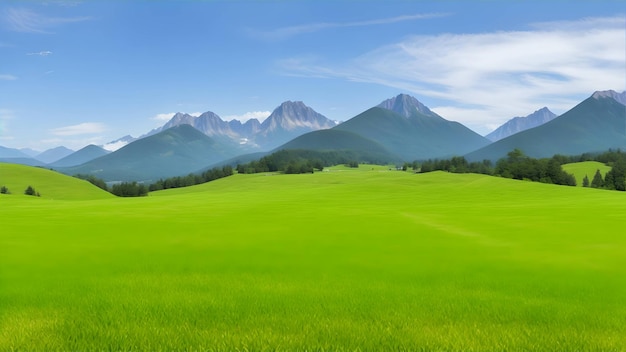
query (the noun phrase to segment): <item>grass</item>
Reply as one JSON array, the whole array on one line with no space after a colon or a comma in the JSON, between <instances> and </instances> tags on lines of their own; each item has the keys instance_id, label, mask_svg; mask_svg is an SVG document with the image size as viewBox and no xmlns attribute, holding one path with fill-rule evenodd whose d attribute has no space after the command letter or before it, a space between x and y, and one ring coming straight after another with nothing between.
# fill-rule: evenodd
<instances>
[{"instance_id":1,"label":"grass","mask_svg":"<svg viewBox=\"0 0 626 352\"><path fill-rule=\"evenodd\" d=\"M611 167L604 164L604 163L593 161L588 161L584 162L580 162L561 165L565 172L569 173L574 175L578 186L582 187L585 174L588 178L590 183L591 183L597 170L599 170L603 178L604 178L607 172L610 171Z\"/></svg>"},{"instance_id":2,"label":"grass","mask_svg":"<svg viewBox=\"0 0 626 352\"><path fill-rule=\"evenodd\" d=\"M626 238L621 230L626 204L625 193L524 182L478 175L439 173L415 174L362 167L354 172L325 172L303 175L237 175L194 187L156 192L145 198L63 201L2 196L3 225L0 234L0 350L204 350L211 351L256 350L289 351L452 350L475 351L535 350L556 351L623 351L626 347L626 280Z\"/></svg>"},{"instance_id":3,"label":"grass","mask_svg":"<svg viewBox=\"0 0 626 352\"><path fill-rule=\"evenodd\" d=\"M36 191L40 193L41 198L52 200L74 200L97 199L109 199L114 197L113 195L96 187L86 181L64 175L47 169L0 162L0 186L4 186L8 188L11 193L10 195L0 195L6 197L18 197L25 196L24 192L29 185L33 187Z\"/></svg>"}]
</instances>

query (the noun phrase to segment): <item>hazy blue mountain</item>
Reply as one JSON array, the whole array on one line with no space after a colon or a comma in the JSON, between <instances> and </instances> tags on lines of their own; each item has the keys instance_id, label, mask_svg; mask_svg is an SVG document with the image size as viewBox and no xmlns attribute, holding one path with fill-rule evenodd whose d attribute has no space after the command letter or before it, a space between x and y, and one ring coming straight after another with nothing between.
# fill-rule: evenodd
<instances>
[{"instance_id":1,"label":"hazy blue mountain","mask_svg":"<svg viewBox=\"0 0 626 352\"><path fill-rule=\"evenodd\" d=\"M448 121L430 110L414 98L402 94L378 105L333 128L337 130L352 132L374 141L385 147L390 152L407 161L449 157L455 155L462 155L489 144L490 141L457 122Z\"/></svg>"},{"instance_id":2,"label":"hazy blue mountain","mask_svg":"<svg viewBox=\"0 0 626 352\"><path fill-rule=\"evenodd\" d=\"M50 166L55 167L67 167L80 165L84 163L88 162L102 156L109 154L110 152L106 150L101 147L94 145L89 145L65 157L50 164Z\"/></svg>"},{"instance_id":3,"label":"hazy blue mountain","mask_svg":"<svg viewBox=\"0 0 626 352\"><path fill-rule=\"evenodd\" d=\"M236 133L242 138L249 138L257 133L261 130L261 124L258 119L253 118L249 120L242 124L239 120L232 120L228 122L229 126L232 131Z\"/></svg>"},{"instance_id":4,"label":"hazy blue mountain","mask_svg":"<svg viewBox=\"0 0 626 352\"><path fill-rule=\"evenodd\" d=\"M560 116L545 124L516 134L500 140L472 153L467 154L466 158L471 161L479 161L485 159L496 160L506 156L508 152L516 148L521 149L526 155L537 158L550 157L555 154L576 155L588 152L600 152L612 148L626 149L626 107L613 98L611 94L605 94L601 92L596 92L590 97Z\"/></svg>"},{"instance_id":5,"label":"hazy blue mountain","mask_svg":"<svg viewBox=\"0 0 626 352\"><path fill-rule=\"evenodd\" d=\"M39 154L41 154L41 151L34 150L30 148L22 148L18 150L22 151L21 152L32 158Z\"/></svg>"},{"instance_id":6,"label":"hazy blue mountain","mask_svg":"<svg viewBox=\"0 0 626 352\"><path fill-rule=\"evenodd\" d=\"M529 115L524 117L515 117L509 120L495 130L485 136L488 139L495 142L496 141L525 130L539 126L554 119L557 115L551 112L546 106Z\"/></svg>"},{"instance_id":7,"label":"hazy blue mountain","mask_svg":"<svg viewBox=\"0 0 626 352\"><path fill-rule=\"evenodd\" d=\"M30 156L21 151L17 149L0 146L0 158L29 158Z\"/></svg>"},{"instance_id":8,"label":"hazy blue mountain","mask_svg":"<svg viewBox=\"0 0 626 352\"><path fill-rule=\"evenodd\" d=\"M58 168L61 172L72 175L79 173L84 174L91 174L108 181L154 181L159 178L183 175L194 172L207 166L232 157L238 154L239 150L236 144L217 140L206 135L189 125L183 124L133 142L114 152L98 158L76 167Z\"/></svg>"},{"instance_id":9,"label":"hazy blue mountain","mask_svg":"<svg viewBox=\"0 0 626 352\"><path fill-rule=\"evenodd\" d=\"M49 164L61 159L75 152L70 149L63 146L59 146L45 151L35 156L35 160L36 159L44 163Z\"/></svg>"}]
</instances>

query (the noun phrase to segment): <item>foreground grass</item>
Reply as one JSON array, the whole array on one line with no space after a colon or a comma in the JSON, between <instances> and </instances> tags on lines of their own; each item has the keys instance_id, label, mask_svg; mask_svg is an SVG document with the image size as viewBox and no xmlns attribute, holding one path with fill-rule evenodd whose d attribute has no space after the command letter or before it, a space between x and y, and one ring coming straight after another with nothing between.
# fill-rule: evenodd
<instances>
[{"instance_id":1,"label":"foreground grass","mask_svg":"<svg viewBox=\"0 0 626 352\"><path fill-rule=\"evenodd\" d=\"M81 201L54 201L24 197L2 198L3 225L0 234L0 350L333 350L484 350L623 351L626 347L626 281L626 238L621 230L626 209L626 194L502 179L485 176L441 173L415 174L378 169L365 172L325 172L312 175L238 175L195 187L157 192L146 198Z\"/></svg>"}]
</instances>

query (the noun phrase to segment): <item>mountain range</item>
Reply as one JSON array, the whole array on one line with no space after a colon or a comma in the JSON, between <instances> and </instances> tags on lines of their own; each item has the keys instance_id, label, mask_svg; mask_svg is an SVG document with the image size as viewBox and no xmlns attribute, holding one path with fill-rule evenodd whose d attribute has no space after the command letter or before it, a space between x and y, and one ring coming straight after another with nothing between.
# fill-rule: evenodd
<instances>
[{"instance_id":1,"label":"mountain range","mask_svg":"<svg viewBox=\"0 0 626 352\"><path fill-rule=\"evenodd\" d=\"M492 132L484 136L491 141L494 142L525 130L542 125L554 119L557 115L551 112L547 107L544 107L527 116L523 117L515 117L509 120Z\"/></svg>"},{"instance_id":2,"label":"mountain range","mask_svg":"<svg viewBox=\"0 0 626 352\"><path fill-rule=\"evenodd\" d=\"M569 155L576 155L589 152L600 152L613 148L626 149L626 106L614 97L626 97L626 92L618 93L611 91L597 92L562 115L540 126L523 131L495 142L487 146L466 155L467 160L476 161L487 159L494 161L506 156L508 152L516 148L522 150L526 155L536 158L550 157L556 154Z\"/></svg>"},{"instance_id":3,"label":"mountain range","mask_svg":"<svg viewBox=\"0 0 626 352\"><path fill-rule=\"evenodd\" d=\"M469 161L496 160L516 147L533 157L548 157L558 153L571 155L605 150L609 148L626 148L626 92L602 91L596 93L558 118L545 107L525 117L512 119L491 134L490 138L501 138L493 143L459 123L444 119L413 97L402 94L387 100L338 125L301 102L285 101L262 123L255 119L242 123L238 121L225 121L210 111L197 116L181 113L175 114L166 124L138 139L126 136L102 146L88 146L69 155L67 148L57 148L41 153L0 147L0 161L55 168L67 174L92 174L107 181L153 181L159 178L183 175L223 163L247 162L271 152L286 149L329 151L349 151L363 161L396 162L450 157L464 155ZM42 157L50 162L45 163L32 157ZM112 153L102 147L116 150Z\"/></svg>"}]
</instances>

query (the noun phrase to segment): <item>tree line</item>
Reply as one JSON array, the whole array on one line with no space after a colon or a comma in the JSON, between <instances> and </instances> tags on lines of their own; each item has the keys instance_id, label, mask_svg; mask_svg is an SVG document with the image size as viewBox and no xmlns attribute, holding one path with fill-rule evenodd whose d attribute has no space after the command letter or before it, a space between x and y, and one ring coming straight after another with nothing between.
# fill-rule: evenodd
<instances>
[{"instance_id":1,"label":"tree line","mask_svg":"<svg viewBox=\"0 0 626 352\"><path fill-rule=\"evenodd\" d=\"M373 156L366 156L354 151L318 151L294 149L292 150L281 150L252 162L237 165L236 169L238 173L246 174L268 172L282 172L288 174L312 173L316 170L321 171L325 167L342 164L351 165L358 165L359 161L371 163L385 163L384 159Z\"/></svg>"},{"instance_id":2,"label":"tree line","mask_svg":"<svg viewBox=\"0 0 626 352\"><path fill-rule=\"evenodd\" d=\"M138 182L123 182L114 184L109 187L106 182L92 175L78 174L73 176L87 181L102 189L119 197L134 197L147 196L148 192L166 189L184 187L205 183L221 178L229 176L233 174L233 169L230 165L219 168L214 168L203 172L199 174L190 174L186 176L180 176L161 179L149 185Z\"/></svg>"}]
</instances>

